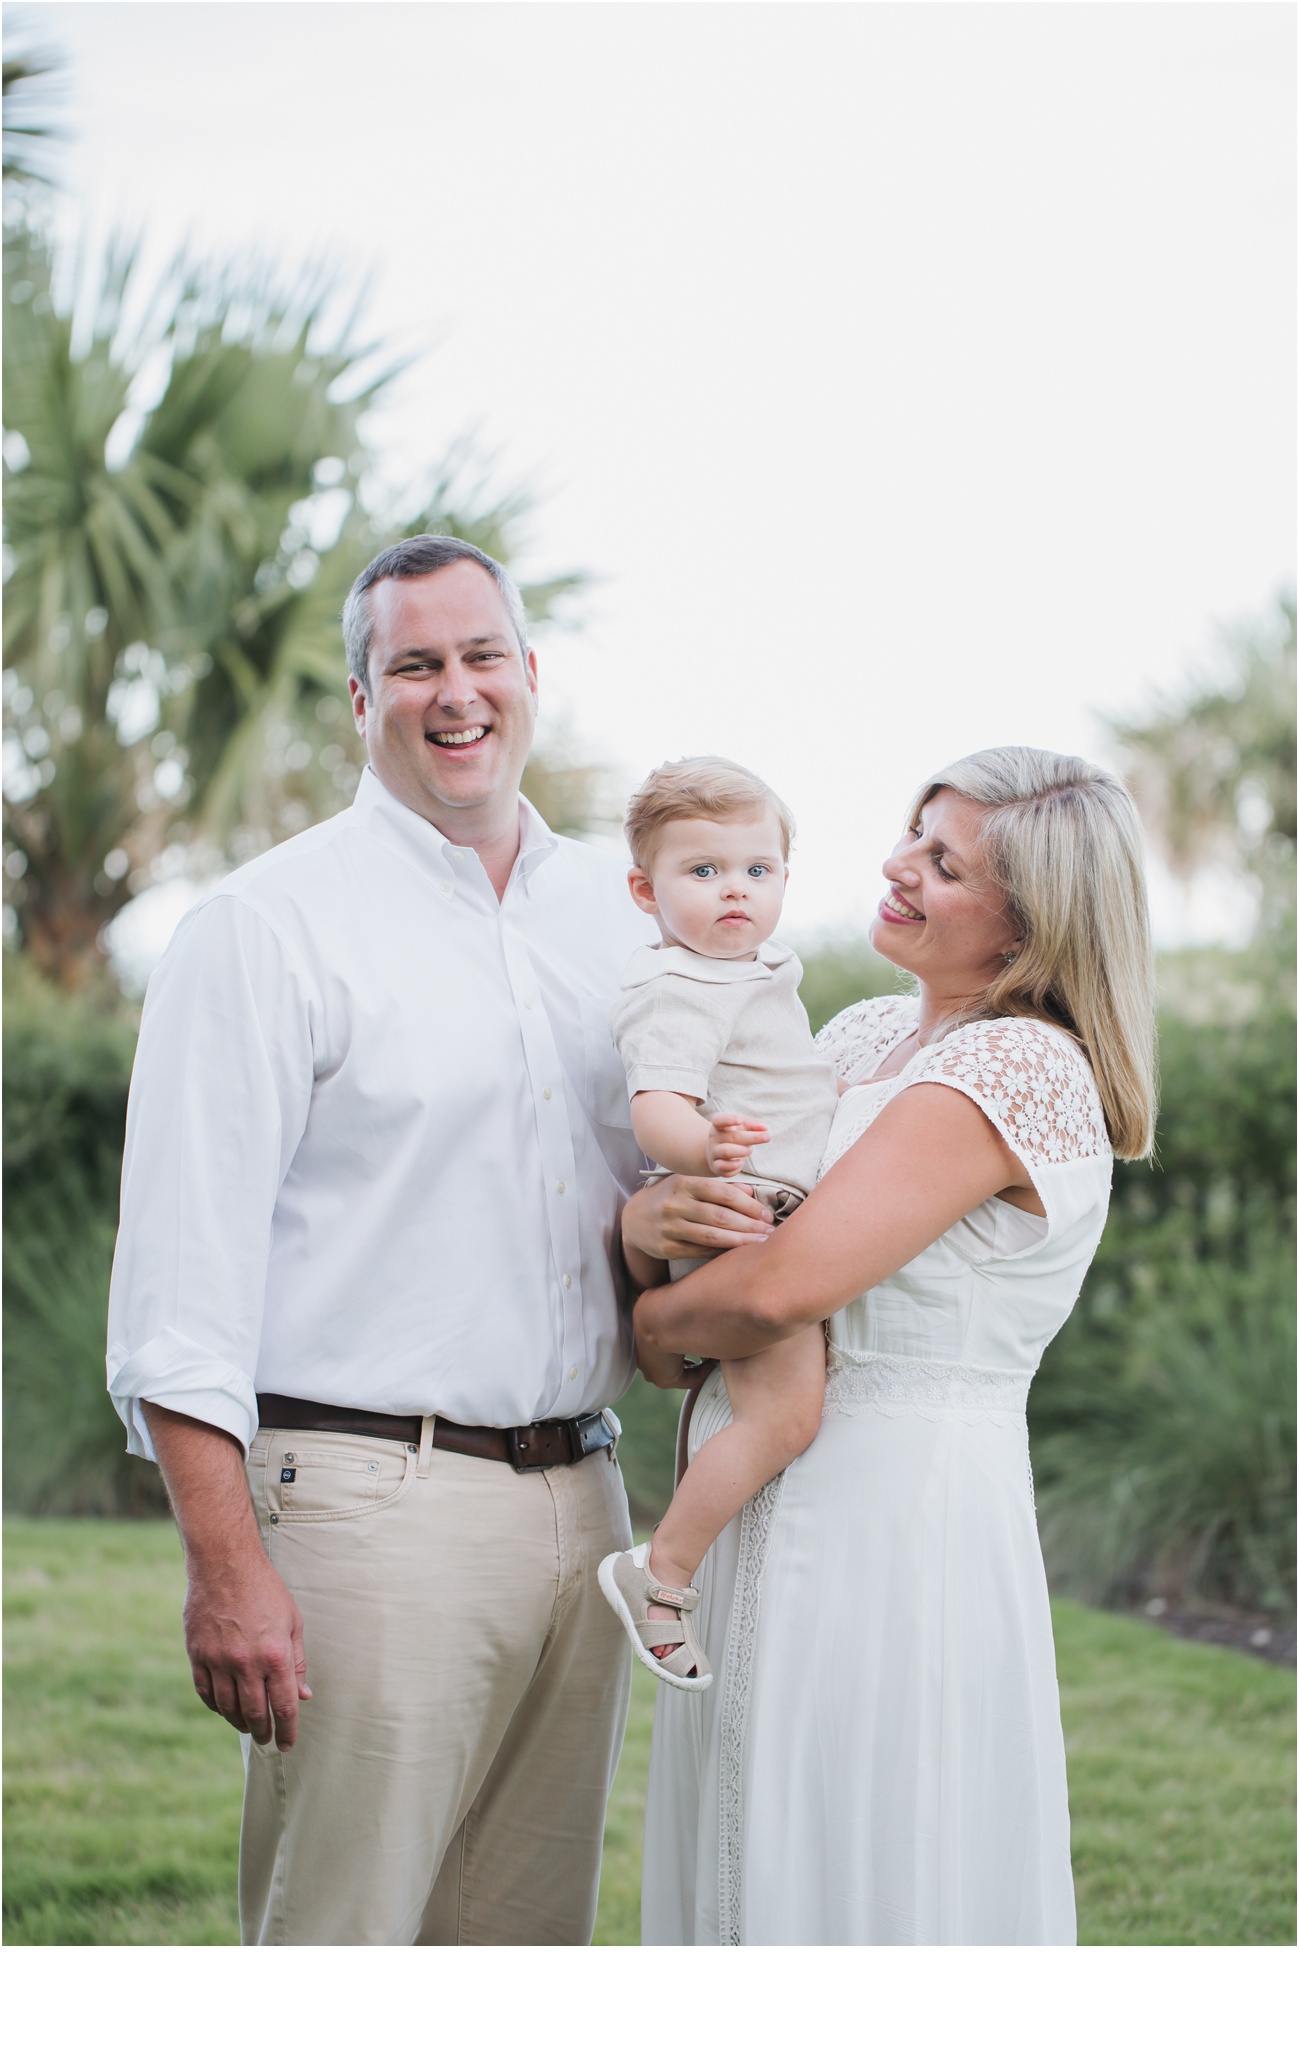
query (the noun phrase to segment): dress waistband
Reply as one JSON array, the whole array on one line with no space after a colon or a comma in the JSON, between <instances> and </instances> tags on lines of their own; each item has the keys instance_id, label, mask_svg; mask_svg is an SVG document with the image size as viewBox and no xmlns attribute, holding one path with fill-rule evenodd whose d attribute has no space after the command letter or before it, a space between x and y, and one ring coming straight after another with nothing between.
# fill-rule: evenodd
<instances>
[{"instance_id":1,"label":"dress waistband","mask_svg":"<svg viewBox=\"0 0 1299 2048\"><path fill-rule=\"evenodd\" d=\"M868 1409L886 1412L951 1411L1023 1416L1033 1371L1025 1368L984 1366L958 1361L938 1361L878 1353L856 1353L830 1343L827 1364L826 1412L848 1413Z\"/></svg>"}]
</instances>

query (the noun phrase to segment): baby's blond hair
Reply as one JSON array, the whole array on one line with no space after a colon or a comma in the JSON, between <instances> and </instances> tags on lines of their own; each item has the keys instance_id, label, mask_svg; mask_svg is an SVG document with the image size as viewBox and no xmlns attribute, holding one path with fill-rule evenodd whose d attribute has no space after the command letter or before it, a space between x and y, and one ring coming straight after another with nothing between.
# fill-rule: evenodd
<instances>
[{"instance_id":1,"label":"baby's blond hair","mask_svg":"<svg viewBox=\"0 0 1299 2048\"><path fill-rule=\"evenodd\" d=\"M625 827L634 864L648 870L664 828L671 823L703 817L723 820L759 809L772 809L780 830L783 856L788 858L795 823L787 806L758 776L721 756L702 756L666 763L652 772L629 801Z\"/></svg>"}]
</instances>

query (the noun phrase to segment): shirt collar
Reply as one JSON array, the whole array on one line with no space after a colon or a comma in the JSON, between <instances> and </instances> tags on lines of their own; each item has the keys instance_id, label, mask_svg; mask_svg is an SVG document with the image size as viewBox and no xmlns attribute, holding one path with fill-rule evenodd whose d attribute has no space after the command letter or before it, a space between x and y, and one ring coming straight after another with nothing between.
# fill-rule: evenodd
<instances>
[{"instance_id":1,"label":"shirt collar","mask_svg":"<svg viewBox=\"0 0 1299 2048\"><path fill-rule=\"evenodd\" d=\"M527 873L559 848L559 839L528 799L519 795L520 849L516 864L516 872Z\"/></svg>"},{"instance_id":2,"label":"shirt collar","mask_svg":"<svg viewBox=\"0 0 1299 2048\"><path fill-rule=\"evenodd\" d=\"M792 957L790 948L769 940L761 943L757 958L751 961L714 959L694 953L683 947L658 945L639 948L632 956L623 977L622 986L628 988L639 986L665 975L675 975L700 982L727 984L770 979L778 966Z\"/></svg>"},{"instance_id":3,"label":"shirt collar","mask_svg":"<svg viewBox=\"0 0 1299 2048\"><path fill-rule=\"evenodd\" d=\"M352 811L369 828L398 838L403 848L441 880L448 873L458 875L472 850L455 846L435 826L392 794L368 764L362 773L353 802ZM511 876L526 880L532 871L558 848L559 841L532 804L519 795L520 850Z\"/></svg>"}]
</instances>

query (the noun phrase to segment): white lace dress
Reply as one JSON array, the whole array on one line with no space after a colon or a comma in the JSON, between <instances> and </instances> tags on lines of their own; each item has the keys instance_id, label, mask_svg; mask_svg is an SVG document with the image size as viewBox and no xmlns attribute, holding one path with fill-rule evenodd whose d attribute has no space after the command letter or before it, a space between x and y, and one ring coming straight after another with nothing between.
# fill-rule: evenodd
<instances>
[{"instance_id":1,"label":"white lace dress","mask_svg":"<svg viewBox=\"0 0 1299 2048\"><path fill-rule=\"evenodd\" d=\"M994 1198L833 1319L825 1414L815 1443L724 1530L700 1572L702 1634L717 1677L703 1695L659 1688L646 1815L642 1941L647 1945L1070 1945L1075 1939L1065 1767L1047 1592L1035 1522L1025 1420L1026 1393L1044 1348L1069 1314L1102 1233L1113 1163L1091 1069L1066 1034L1032 1020L973 1023L917 1054L900 1075L872 1083L871 1075L917 1021L912 1000L886 997L854 1006L825 1029L819 1041L853 1088L842 1097L822 1171L833 1165L899 1090L921 1081L949 1084L977 1102L1026 1167L1047 1211L1043 1220ZM712 1374L694 1410L692 1451L731 1416L720 1374Z\"/></svg>"}]
</instances>

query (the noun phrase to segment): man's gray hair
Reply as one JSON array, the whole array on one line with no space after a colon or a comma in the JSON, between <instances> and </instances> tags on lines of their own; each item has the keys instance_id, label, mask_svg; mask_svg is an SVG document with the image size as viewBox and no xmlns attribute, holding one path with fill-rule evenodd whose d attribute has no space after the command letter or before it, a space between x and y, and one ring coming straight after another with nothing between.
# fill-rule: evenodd
<instances>
[{"instance_id":1,"label":"man's gray hair","mask_svg":"<svg viewBox=\"0 0 1299 2048\"><path fill-rule=\"evenodd\" d=\"M342 611L342 630L350 674L356 678L368 698L371 690L368 667L373 628L368 592L377 584L386 579L414 579L432 574L459 561L468 560L479 564L493 579L502 596L525 663L529 647L526 609L518 587L504 566L468 541L448 536L424 534L407 539L379 553L356 578Z\"/></svg>"}]
</instances>

